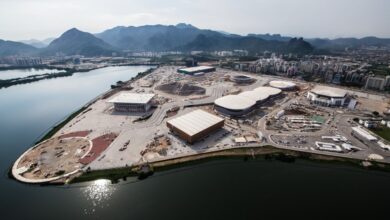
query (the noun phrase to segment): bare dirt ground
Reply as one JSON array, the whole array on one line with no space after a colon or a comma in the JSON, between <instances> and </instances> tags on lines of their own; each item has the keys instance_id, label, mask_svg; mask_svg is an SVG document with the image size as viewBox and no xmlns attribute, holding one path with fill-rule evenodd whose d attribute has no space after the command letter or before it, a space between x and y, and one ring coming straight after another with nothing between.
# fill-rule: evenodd
<instances>
[{"instance_id":1,"label":"bare dirt ground","mask_svg":"<svg viewBox=\"0 0 390 220\"><path fill-rule=\"evenodd\" d=\"M78 160L90 149L90 142L86 138L80 137L68 137L64 138L60 137L56 137L41 143L23 157L18 165L18 169L25 167L26 169L22 176L29 179L41 179L50 178L63 175L64 174L69 173L82 167Z\"/></svg>"}]
</instances>

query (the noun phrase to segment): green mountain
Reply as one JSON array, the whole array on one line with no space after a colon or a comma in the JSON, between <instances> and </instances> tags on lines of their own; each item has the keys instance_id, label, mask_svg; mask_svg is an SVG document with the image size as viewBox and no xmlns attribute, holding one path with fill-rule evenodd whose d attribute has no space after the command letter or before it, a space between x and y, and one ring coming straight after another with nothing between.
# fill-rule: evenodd
<instances>
[{"instance_id":1,"label":"green mountain","mask_svg":"<svg viewBox=\"0 0 390 220\"><path fill-rule=\"evenodd\" d=\"M0 40L0 56L4 56L23 55L32 55L38 51L38 49L34 47L20 42L8 41Z\"/></svg>"},{"instance_id":2,"label":"green mountain","mask_svg":"<svg viewBox=\"0 0 390 220\"><path fill-rule=\"evenodd\" d=\"M58 38L52 41L47 47L40 51L40 55L53 55L57 54L70 55L99 56L107 56L112 55L112 53L118 51L109 44L89 33L81 31L75 28L69 30L64 33Z\"/></svg>"},{"instance_id":3,"label":"green mountain","mask_svg":"<svg viewBox=\"0 0 390 220\"><path fill-rule=\"evenodd\" d=\"M165 51L173 49L186 44L194 40L199 34L210 35L222 35L221 33L209 30L201 30L189 24L180 23L176 25L148 25L136 27L132 26L127 27L121 26L116 27L94 35L114 46L123 50L138 51Z\"/></svg>"},{"instance_id":4,"label":"green mountain","mask_svg":"<svg viewBox=\"0 0 390 220\"><path fill-rule=\"evenodd\" d=\"M357 39L359 38L346 38L326 39L319 38L309 39L304 39L307 41L317 48L319 49L338 50L343 50L346 48L360 48L364 46L390 47L390 39L386 38L368 37Z\"/></svg>"},{"instance_id":5,"label":"green mountain","mask_svg":"<svg viewBox=\"0 0 390 220\"><path fill-rule=\"evenodd\" d=\"M301 39L283 38L280 35L276 36L261 35L251 36L243 36L230 34L219 31L200 29L188 24L181 23L176 25L149 25L136 27L132 26L126 27L121 26L110 29L95 35L114 46L123 50L136 51L169 51L176 50L181 51L202 50L206 51L221 50L244 49L253 52L261 52L267 50L277 52L311 53L312 49L311 45ZM278 37L278 40L274 40L270 37ZM263 39L260 37L268 37L268 39Z\"/></svg>"},{"instance_id":6,"label":"green mountain","mask_svg":"<svg viewBox=\"0 0 390 220\"><path fill-rule=\"evenodd\" d=\"M211 36L199 35L195 40L177 49L186 51L197 50L207 51L224 50L228 50L243 49L248 51L252 53L257 53L267 51L277 52L284 53L290 53L305 54L313 52L313 47L309 43L305 42L302 38L293 38L288 41L265 40L260 38L251 36L241 37L219 36Z\"/></svg>"}]
</instances>

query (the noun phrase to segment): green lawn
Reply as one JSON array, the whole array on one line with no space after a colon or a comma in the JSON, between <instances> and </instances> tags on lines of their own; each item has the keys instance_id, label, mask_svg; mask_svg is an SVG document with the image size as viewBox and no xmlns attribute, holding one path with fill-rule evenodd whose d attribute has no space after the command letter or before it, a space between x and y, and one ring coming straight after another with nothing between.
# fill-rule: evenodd
<instances>
[{"instance_id":1,"label":"green lawn","mask_svg":"<svg viewBox=\"0 0 390 220\"><path fill-rule=\"evenodd\" d=\"M372 129L370 130L379 136L383 138L388 141L390 141L390 128L386 127L377 127L379 128Z\"/></svg>"}]
</instances>

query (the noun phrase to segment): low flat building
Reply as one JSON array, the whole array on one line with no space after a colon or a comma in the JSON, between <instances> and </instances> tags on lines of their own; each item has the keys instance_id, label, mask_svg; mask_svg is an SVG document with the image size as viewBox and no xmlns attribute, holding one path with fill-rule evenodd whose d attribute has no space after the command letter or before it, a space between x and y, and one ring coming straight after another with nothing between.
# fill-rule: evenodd
<instances>
[{"instance_id":1,"label":"low flat building","mask_svg":"<svg viewBox=\"0 0 390 220\"><path fill-rule=\"evenodd\" d=\"M129 93L131 92L122 92L117 95L109 100L108 103L113 103L115 111L120 112L145 112L149 111L152 105L151 103L155 95L156 94Z\"/></svg>"},{"instance_id":2,"label":"low flat building","mask_svg":"<svg viewBox=\"0 0 390 220\"><path fill-rule=\"evenodd\" d=\"M336 88L323 86L317 86L307 93L307 97L309 100L315 104L323 106L343 106L345 102L347 94L348 93L344 90Z\"/></svg>"},{"instance_id":3,"label":"low flat building","mask_svg":"<svg viewBox=\"0 0 390 220\"><path fill-rule=\"evenodd\" d=\"M378 138L377 138L361 127L359 126L355 127L352 127L352 135L359 139L363 141L367 140L371 142L374 142L378 140Z\"/></svg>"},{"instance_id":4,"label":"low flat building","mask_svg":"<svg viewBox=\"0 0 390 220\"><path fill-rule=\"evenodd\" d=\"M194 75L198 73L204 73L217 71L215 67L207 66L195 66L197 67L193 67L178 69L178 72L181 73L192 75Z\"/></svg>"},{"instance_id":5,"label":"low flat building","mask_svg":"<svg viewBox=\"0 0 390 220\"><path fill-rule=\"evenodd\" d=\"M196 110L186 114L167 121L167 127L174 133L181 137L182 139L191 144L205 137L211 133L223 127L224 125L224 119L219 117L215 115L202 110Z\"/></svg>"}]
</instances>

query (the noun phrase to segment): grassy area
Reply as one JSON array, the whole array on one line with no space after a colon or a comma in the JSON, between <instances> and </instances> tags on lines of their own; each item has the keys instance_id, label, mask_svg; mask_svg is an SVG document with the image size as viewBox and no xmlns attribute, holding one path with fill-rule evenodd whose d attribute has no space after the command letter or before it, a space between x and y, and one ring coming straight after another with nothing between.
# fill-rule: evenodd
<instances>
[{"instance_id":1,"label":"grassy area","mask_svg":"<svg viewBox=\"0 0 390 220\"><path fill-rule=\"evenodd\" d=\"M317 122L322 124L325 123L326 120L325 119L323 116L314 115L312 118L312 120L313 120Z\"/></svg>"},{"instance_id":2,"label":"grassy area","mask_svg":"<svg viewBox=\"0 0 390 220\"><path fill-rule=\"evenodd\" d=\"M138 174L132 171L130 167L123 167L125 168L112 169L102 170L85 173L84 173L80 176L73 179L72 179L70 183L78 183L96 180L99 179L108 179L115 183L119 181L119 179L122 179L128 177L134 176L138 176Z\"/></svg>"},{"instance_id":3,"label":"grassy area","mask_svg":"<svg viewBox=\"0 0 390 220\"><path fill-rule=\"evenodd\" d=\"M50 138L64 126L70 121L74 118L79 114L88 108L86 107L84 107L73 113L63 121L55 126L39 140L36 144L40 143L41 142Z\"/></svg>"},{"instance_id":4,"label":"grassy area","mask_svg":"<svg viewBox=\"0 0 390 220\"><path fill-rule=\"evenodd\" d=\"M384 139L388 141L390 141L390 128L382 126L374 129L371 129L372 133L373 132Z\"/></svg>"},{"instance_id":5,"label":"grassy area","mask_svg":"<svg viewBox=\"0 0 390 220\"><path fill-rule=\"evenodd\" d=\"M378 65L374 65L368 68L368 71L372 71L374 74L388 76L386 75L390 75L390 70L389 66L382 64L376 64Z\"/></svg>"},{"instance_id":6,"label":"grassy area","mask_svg":"<svg viewBox=\"0 0 390 220\"><path fill-rule=\"evenodd\" d=\"M155 172L160 172L185 167L195 166L206 162L229 159L234 159L246 161L251 160L262 160L271 161L275 160L290 163L294 163L296 159L307 161L317 162L321 164L326 164L335 166L348 166L358 168L362 168L361 162L362 161L348 158L337 157L286 150L277 149L271 146L267 146L260 148L244 148L230 149L217 152L213 152L197 155L157 162L150 164ZM112 183L116 183L122 179L126 179L126 177L138 177L139 175L136 171L138 167L125 167L123 168L111 169L88 172L81 175L73 179L68 183L78 183L96 180L99 179L108 179L112 181ZM377 162L371 161L372 166L363 168L367 170L390 172L390 166Z\"/></svg>"}]
</instances>

